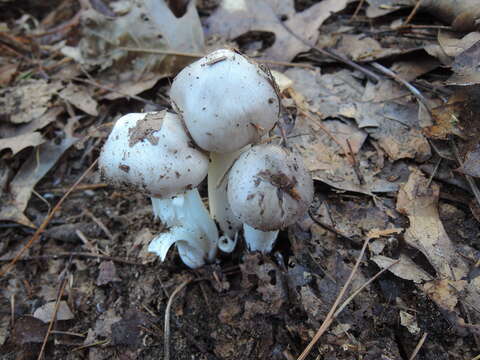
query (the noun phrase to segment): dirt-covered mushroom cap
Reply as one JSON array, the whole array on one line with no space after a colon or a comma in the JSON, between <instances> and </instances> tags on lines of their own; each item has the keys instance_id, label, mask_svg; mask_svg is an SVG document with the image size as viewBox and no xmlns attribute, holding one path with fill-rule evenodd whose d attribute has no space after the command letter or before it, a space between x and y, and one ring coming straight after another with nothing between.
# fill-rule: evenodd
<instances>
[{"instance_id":1,"label":"dirt-covered mushroom cap","mask_svg":"<svg viewBox=\"0 0 480 360\"><path fill-rule=\"evenodd\" d=\"M221 153L235 151L249 144L257 142L263 134L271 130L277 120L279 109L279 102L273 80L260 66L242 55L230 50L221 49L211 53L183 69L175 78L171 88L170 95L173 105L182 117L191 135L198 146L208 151Z\"/></svg>"},{"instance_id":2,"label":"dirt-covered mushroom cap","mask_svg":"<svg viewBox=\"0 0 480 360\"><path fill-rule=\"evenodd\" d=\"M165 198L180 194L197 186L206 177L208 166L208 157L192 146L192 142L177 115L166 111L142 114L138 113L132 113L124 116L117 121L102 150L99 161L99 167L103 176L114 185L137 189L152 197Z\"/></svg>"},{"instance_id":3,"label":"dirt-covered mushroom cap","mask_svg":"<svg viewBox=\"0 0 480 360\"><path fill-rule=\"evenodd\" d=\"M276 145L257 145L241 155L230 171L228 186L228 198L233 212L242 222L256 229L263 231L272 231L280 229L295 223L307 210L313 198L313 180L305 168L300 157L287 149Z\"/></svg>"}]
</instances>

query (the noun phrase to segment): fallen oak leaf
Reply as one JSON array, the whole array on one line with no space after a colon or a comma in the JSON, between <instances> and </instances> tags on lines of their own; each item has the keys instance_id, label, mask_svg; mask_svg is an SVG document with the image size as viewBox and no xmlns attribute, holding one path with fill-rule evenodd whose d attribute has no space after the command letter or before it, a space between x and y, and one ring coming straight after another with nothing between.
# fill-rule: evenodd
<instances>
[{"instance_id":1,"label":"fallen oak leaf","mask_svg":"<svg viewBox=\"0 0 480 360\"><path fill-rule=\"evenodd\" d=\"M6 200L3 201L0 210L0 220L5 221L10 221L19 223L29 227L35 228L35 226L23 213L26 208L34 187L54 165L64 152L78 140L75 138L67 137L58 145L52 142L42 144L34 150L28 159L23 164L9 185L10 191Z\"/></svg>"},{"instance_id":2,"label":"fallen oak leaf","mask_svg":"<svg viewBox=\"0 0 480 360\"><path fill-rule=\"evenodd\" d=\"M0 151L7 149L11 150L13 156L22 150L28 147L35 147L45 142L46 141L43 137L39 132L32 132L34 133L29 133L12 137L0 139Z\"/></svg>"}]
</instances>

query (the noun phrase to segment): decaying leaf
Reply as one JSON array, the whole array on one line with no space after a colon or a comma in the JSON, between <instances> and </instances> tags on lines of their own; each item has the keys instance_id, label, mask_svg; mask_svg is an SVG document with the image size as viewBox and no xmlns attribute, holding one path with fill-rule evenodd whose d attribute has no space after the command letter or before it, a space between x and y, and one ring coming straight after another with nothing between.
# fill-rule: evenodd
<instances>
[{"instance_id":1,"label":"decaying leaf","mask_svg":"<svg viewBox=\"0 0 480 360\"><path fill-rule=\"evenodd\" d=\"M294 90L303 94L309 106L309 110L315 113L322 119L341 116L354 119L358 126L371 135L393 161L404 158L413 158L419 161L423 161L429 158L431 154L430 147L420 130L418 123L418 114L417 105L410 103L403 103L398 100L397 95L402 93L398 86L389 80L385 80L376 85L368 83L366 88L362 86L359 80L349 70L344 70L331 74L320 75L319 73L303 69L290 69L285 74L294 81Z\"/></svg>"},{"instance_id":2,"label":"decaying leaf","mask_svg":"<svg viewBox=\"0 0 480 360\"><path fill-rule=\"evenodd\" d=\"M447 279L441 279L428 282L423 285L423 289L426 294L442 308L450 311L454 311L459 299L458 294L465 288L466 282L465 280L454 281Z\"/></svg>"},{"instance_id":3,"label":"decaying leaf","mask_svg":"<svg viewBox=\"0 0 480 360\"><path fill-rule=\"evenodd\" d=\"M384 256L380 255L372 257L371 260L377 264L381 268L386 268L390 266L392 267L388 270L400 278L407 280L410 280L418 284L423 283L432 279L432 276L425 271L417 265L405 254L401 254L398 260L398 264L392 265L397 260Z\"/></svg>"},{"instance_id":4,"label":"decaying leaf","mask_svg":"<svg viewBox=\"0 0 480 360\"><path fill-rule=\"evenodd\" d=\"M477 144L475 148L467 153L465 157L465 160L461 167L456 171L458 171L471 176L476 177L480 177L480 144Z\"/></svg>"},{"instance_id":5,"label":"decaying leaf","mask_svg":"<svg viewBox=\"0 0 480 360\"><path fill-rule=\"evenodd\" d=\"M109 99L122 97L126 95L135 95L150 88L162 77L171 75L189 63L193 58L129 51L124 48L135 48L196 53L203 52L204 41L202 29L194 1L190 1L185 14L179 18L174 15L164 0L151 0L145 1L132 0L113 3L113 18L91 8L82 13L82 21L83 35L77 47L64 47L62 51L80 63L89 66L99 66L105 71L96 78L103 84L114 88L121 93L110 94Z\"/></svg>"},{"instance_id":6,"label":"decaying leaf","mask_svg":"<svg viewBox=\"0 0 480 360\"><path fill-rule=\"evenodd\" d=\"M400 324L408 329L408 330L411 334L416 335L420 332L420 328L419 327L415 316L406 312L406 311L401 310L400 313Z\"/></svg>"},{"instance_id":7,"label":"decaying leaf","mask_svg":"<svg viewBox=\"0 0 480 360\"><path fill-rule=\"evenodd\" d=\"M53 321L56 304L55 300L47 303L40 307L36 309L33 315L36 318L46 323ZM74 316L69 307L66 301L60 301L60 302L56 316L56 320L60 321L65 320L70 320L74 318Z\"/></svg>"},{"instance_id":8,"label":"decaying leaf","mask_svg":"<svg viewBox=\"0 0 480 360\"><path fill-rule=\"evenodd\" d=\"M70 82L66 87L59 92L59 96L63 99L69 102L77 108L92 116L97 116L98 114L97 108L98 104L92 97L88 90L85 86L76 85Z\"/></svg>"},{"instance_id":9,"label":"decaying leaf","mask_svg":"<svg viewBox=\"0 0 480 360\"><path fill-rule=\"evenodd\" d=\"M42 135L38 132L34 132L2 139L0 139L0 151L6 149L10 149L13 157L16 154L20 151L28 147L34 147L39 145L45 142L45 140Z\"/></svg>"},{"instance_id":10,"label":"decaying leaf","mask_svg":"<svg viewBox=\"0 0 480 360\"><path fill-rule=\"evenodd\" d=\"M61 82L57 81L48 83L46 80L40 79L35 80L31 79L11 87L0 90L0 122L9 122L15 124L19 124L28 123L39 118L48 110L52 96L56 94L58 90L62 88Z\"/></svg>"},{"instance_id":11,"label":"decaying leaf","mask_svg":"<svg viewBox=\"0 0 480 360\"><path fill-rule=\"evenodd\" d=\"M400 188L397 201L397 210L408 216L411 225L406 231L404 237L407 243L422 252L436 271L436 279L425 284L422 288L430 298L436 302L439 306L447 310L453 310L459 299L464 299L471 306L480 307L480 281L478 277L469 282L462 280L467 276L469 268L462 257L458 256L454 246L447 234L439 217L438 208L439 186L433 183L428 186L428 179L418 170L412 168L410 177L407 183Z\"/></svg>"},{"instance_id":12,"label":"decaying leaf","mask_svg":"<svg viewBox=\"0 0 480 360\"><path fill-rule=\"evenodd\" d=\"M98 286L102 286L107 284L111 282L117 282L122 280L118 277L117 271L115 265L112 261L102 261L102 262L99 267L99 273L97 278L96 283Z\"/></svg>"},{"instance_id":13,"label":"decaying leaf","mask_svg":"<svg viewBox=\"0 0 480 360\"><path fill-rule=\"evenodd\" d=\"M43 144L36 148L22 166L10 184L9 188L10 192L2 202L2 206L0 209L0 220L16 222L31 227L36 227L23 213L26 208L34 187L53 166L61 156L72 144L76 142L76 138L66 138L57 145L52 142Z\"/></svg>"},{"instance_id":14,"label":"decaying leaf","mask_svg":"<svg viewBox=\"0 0 480 360\"><path fill-rule=\"evenodd\" d=\"M447 85L453 85L468 86L478 84L480 83L480 72L478 60L480 57L480 41L477 41L474 45L464 51L455 57L454 61L452 64L452 69L454 73L447 81Z\"/></svg>"},{"instance_id":15,"label":"decaying leaf","mask_svg":"<svg viewBox=\"0 0 480 360\"><path fill-rule=\"evenodd\" d=\"M410 226L406 231L404 236L407 243L423 253L437 272L437 276L442 278L457 279L461 279L465 274L467 269L464 263L459 261L452 243L447 234L439 217L438 208L439 186L435 183L428 185L428 179L417 169L411 167L411 173L408 182L401 186L398 194L397 203L397 211L408 216L410 222Z\"/></svg>"},{"instance_id":16,"label":"decaying leaf","mask_svg":"<svg viewBox=\"0 0 480 360\"><path fill-rule=\"evenodd\" d=\"M246 0L241 1L231 0L223 0L217 10L212 14L208 20L210 34L219 34L229 39L233 40L249 32L266 32L275 34L275 40L273 45L265 51L265 56L271 59L289 61L293 59L298 53L309 50L310 46L306 45L300 41L283 26L281 18L286 17L284 24L298 36L311 44L315 44L318 37L318 28L331 14L343 10L347 4L349 0L324 0L314 5L302 12L295 13L293 6L293 0L289 0L285 2Z\"/></svg>"}]
</instances>

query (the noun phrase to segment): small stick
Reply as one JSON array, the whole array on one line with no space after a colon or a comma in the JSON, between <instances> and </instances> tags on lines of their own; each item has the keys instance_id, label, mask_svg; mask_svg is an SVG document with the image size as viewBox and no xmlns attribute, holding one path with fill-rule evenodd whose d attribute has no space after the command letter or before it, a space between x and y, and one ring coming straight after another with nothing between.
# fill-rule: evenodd
<instances>
[{"instance_id":1,"label":"small stick","mask_svg":"<svg viewBox=\"0 0 480 360\"><path fill-rule=\"evenodd\" d=\"M400 77L395 73L386 67L376 62L372 62L371 65L378 70L403 85L422 103L426 108L431 115L431 107L426 98L422 95L420 91L408 82Z\"/></svg>"},{"instance_id":2,"label":"small stick","mask_svg":"<svg viewBox=\"0 0 480 360\"><path fill-rule=\"evenodd\" d=\"M324 223L316 218L311 211L310 209L308 212L312 220L318 225L335 234L340 237L348 240L354 243L356 242L350 237L341 233L340 231L329 225Z\"/></svg>"},{"instance_id":3,"label":"small stick","mask_svg":"<svg viewBox=\"0 0 480 360\"><path fill-rule=\"evenodd\" d=\"M428 334L426 331L422 336L418 343L417 344L412 354L409 358L409 360L414 360L416 356L420 350L424 343L428 335ZM418 1L420 2L422 0Z\"/></svg>"},{"instance_id":4,"label":"small stick","mask_svg":"<svg viewBox=\"0 0 480 360\"><path fill-rule=\"evenodd\" d=\"M164 360L170 360L170 350L169 346L170 338L170 310L174 299L177 294L190 283L195 279L189 278L184 281L176 288L174 290L170 296L168 300L167 305L165 310L164 329Z\"/></svg>"},{"instance_id":5,"label":"small stick","mask_svg":"<svg viewBox=\"0 0 480 360\"><path fill-rule=\"evenodd\" d=\"M360 11L365 1L366 0L360 0L354 12L349 21L353 21L356 17Z\"/></svg>"},{"instance_id":6,"label":"small stick","mask_svg":"<svg viewBox=\"0 0 480 360\"><path fill-rule=\"evenodd\" d=\"M278 23L288 32L294 37L305 45L315 50L321 54L328 57L343 63L361 72L376 84L381 80L378 75L366 68L356 63L349 59L344 55L339 53L332 49L324 49L310 43L296 34L277 17Z\"/></svg>"},{"instance_id":7,"label":"small stick","mask_svg":"<svg viewBox=\"0 0 480 360\"><path fill-rule=\"evenodd\" d=\"M422 2L422 0L417 0L417 2L411 12L408 16L403 25L407 25L413 18L416 14L418 10L419 9Z\"/></svg>"},{"instance_id":8,"label":"small stick","mask_svg":"<svg viewBox=\"0 0 480 360\"><path fill-rule=\"evenodd\" d=\"M358 162L353 151L353 149L349 140L350 139L346 139L347 144L349 149L350 156L352 160L352 166L356 175L357 179L361 185L365 184L364 178L360 172L358 164Z\"/></svg>"},{"instance_id":9,"label":"small stick","mask_svg":"<svg viewBox=\"0 0 480 360\"><path fill-rule=\"evenodd\" d=\"M436 164L433 170L431 175L430 176L426 185L427 188L429 188L433 179L436 174L441 163L442 159L440 156L439 159Z\"/></svg>"},{"instance_id":10,"label":"small stick","mask_svg":"<svg viewBox=\"0 0 480 360\"><path fill-rule=\"evenodd\" d=\"M51 332L56 321L57 315L59 309L62 296L68 280L65 272L62 280L60 289L58 293L52 318L50 322L39 354L37 358L37 360L41 360L43 358L43 354Z\"/></svg>"},{"instance_id":11,"label":"small stick","mask_svg":"<svg viewBox=\"0 0 480 360\"><path fill-rule=\"evenodd\" d=\"M98 157L85 171L72 186L63 196L57 203L52 210L44 220L40 226L35 232L32 237L27 243L17 254L7 266L4 270L0 270L0 277L6 275L14 267L16 263L21 257L33 244L33 243L39 239L42 232L44 231L56 212L59 210L63 203L70 194L94 167L97 163Z\"/></svg>"},{"instance_id":12,"label":"small stick","mask_svg":"<svg viewBox=\"0 0 480 360\"><path fill-rule=\"evenodd\" d=\"M311 351L313 347L328 328L333 321L336 310L339 305L341 300L345 293L358 269L366 249L369 242L369 238L366 238L363 244L361 251L353 268L347 280L342 288L339 293L335 301L325 319L320 327L310 342L303 351L300 355L297 360L305 360L305 359Z\"/></svg>"},{"instance_id":13,"label":"small stick","mask_svg":"<svg viewBox=\"0 0 480 360\"><path fill-rule=\"evenodd\" d=\"M95 222L102 230L107 236L109 239L113 239L113 235L103 222L99 219L91 212L87 209L84 209L83 212Z\"/></svg>"}]
</instances>

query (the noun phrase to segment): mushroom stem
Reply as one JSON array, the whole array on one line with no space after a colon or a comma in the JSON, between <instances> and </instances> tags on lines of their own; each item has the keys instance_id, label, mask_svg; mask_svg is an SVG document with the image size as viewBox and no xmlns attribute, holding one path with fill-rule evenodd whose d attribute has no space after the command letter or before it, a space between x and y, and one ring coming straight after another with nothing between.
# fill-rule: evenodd
<instances>
[{"instance_id":1,"label":"mushroom stem","mask_svg":"<svg viewBox=\"0 0 480 360\"><path fill-rule=\"evenodd\" d=\"M204 205L196 188L186 192L185 194L176 196L170 199L163 199L151 197L154 215L171 228L170 231L161 234L152 240L149 246L149 251L156 253L160 256L163 261L170 247L175 243L178 247L180 256L187 266L194 268L201 266L207 261L211 262L215 259L218 242L218 231L214 221L210 218L209 214Z\"/></svg>"},{"instance_id":2,"label":"mushroom stem","mask_svg":"<svg viewBox=\"0 0 480 360\"><path fill-rule=\"evenodd\" d=\"M235 247L238 231L242 228L242 224L233 213L230 207L227 196L228 172L239 155L251 146L247 146L239 150L227 153L210 153L210 161L208 169L208 193L210 213L212 218L218 223L223 233L224 241L219 242L220 249L225 252L232 252Z\"/></svg>"},{"instance_id":3,"label":"mushroom stem","mask_svg":"<svg viewBox=\"0 0 480 360\"><path fill-rule=\"evenodd\" d=\"M244 237L247 245L250 251L259 251L263 253L268 253L271 251L280 230L270 231L263 231L255 229L247 224L243 224L244 233Z\"/></svg>"}]
</instances>

